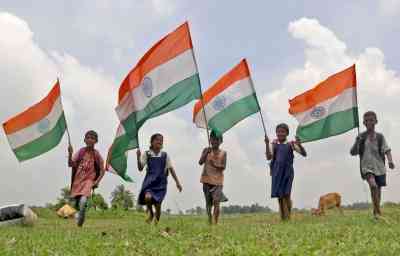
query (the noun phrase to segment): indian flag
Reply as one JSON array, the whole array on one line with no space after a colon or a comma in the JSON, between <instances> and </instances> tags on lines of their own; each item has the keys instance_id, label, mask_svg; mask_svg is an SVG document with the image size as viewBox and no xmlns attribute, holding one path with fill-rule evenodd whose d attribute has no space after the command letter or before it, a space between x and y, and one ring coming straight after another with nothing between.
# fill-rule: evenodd
<instances>
[{"instance_id":1,"label":"indian flag","mask_svg":"<svg viewBox=\"0 0 400 256\"><path fill-rule=\"evenodd\" d=\"M159 41L143 56L135 67L128 75L123 82L119 90L119 103L116 109L119 118L124 127L127 134L131 137L136 137L139 129L145 121L176 109L186 104L195 99L201 97L199 76L194 56L193 49L188 23L185 23Z\"/></svg>"},{"instance_id":2,"label":"indian flag","mask_svg":"<svg viewBox=\"0 0 400 256\"><path fill-rule=\"evenodd\" d=\"M116 136L108 152L106 164L106 170L114 174L118 175L124 180L128 182L134 182L131 178L127 173L127 151L131 149L136 148L138 143L137 138L129 138L126 133L124 127L120 124L117 129Z\"/></svg>"},{"instance_id":3,"label":"indian flag","mask_svg":"<svg viewBox=\"0 0 400 256\"><path fill-rule=\"evenodd\" d=\"M298 120L299 124L297 131L297 135L302 142L306 142L313 141L341 134L359 126L357 99L356 78L355 65L344 70L331 76L324 81L320 83L314 88L300 95L289 101L290 105L289 113L293 115Z\"/></svg>"},{"instance_id":4,"label":"indian flag","mask_svg":"<svg viewBox=\"0 0 400 256\"><path fill-rule=\"evenodd\" d=\"M201 95L199 75L195 60L191 38L188 23L185 23L156 43L139 61L138 63L122 82L119 91L118 105L116 109L121 125L118 129L117 136L114 141L110 155L110 164L123 178L126 177L126 151L138 147L138 132L141 126L149 119L153 118L181 107L195 99L199 98Z\"/></svg>"},{"instance_id":5,"label":"indian flag","mask_svg":"<svg viewBox=\"0 0 400 256\"><path fill-rule=\"evenodd\" d=\"M228 130L236 124L250 115L259 111L260 109L246 60L244 58L240 63L222 77L211 87L203 94L203 102L200 100L195 104L193 112L193 121L197 127L205 128L207 127L205 117L206 117L209 127L215 131L221 134Z\"/></svg>"},{"instance_id":6,"label":"indian flag","mask_svg":"<svg viewBox=\"0 0 400 256\"><path fill-rule=\"evenodd\" d=\"M63 136L66 129L66 122L62 105L60 91L60 85L58 81L47 96L43 100L14 117L4 123L3 127L10 145L16 156L19 161L25 161L40 155L50 150L59 144Z\"/></svg>"}]
</instances>

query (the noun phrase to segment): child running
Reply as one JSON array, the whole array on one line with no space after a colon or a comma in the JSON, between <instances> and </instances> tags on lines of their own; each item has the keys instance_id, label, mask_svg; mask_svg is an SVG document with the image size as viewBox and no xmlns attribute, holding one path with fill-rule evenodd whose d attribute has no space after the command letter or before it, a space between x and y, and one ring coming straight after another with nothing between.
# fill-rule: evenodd
<instances>
[{"instance_id":1,"label":"child running","mask_svg":"<svg viewBox=\"0 0 400 256\"><path fill-rule=\"evenodd\" d=\"M276 126L276 133L277 139L272 142L272 150L270 149L269 142L269 138L265 136L266 150L266 154L267 160L271 160L270 164L270 168L272 180L272 185L271 198L278 198L281 220L285 221L290 219L291 211L292 207L291 194L292 185L294 177L294 170L293 166L294 156L293 150L305 157L307 154L299 139L296 137L296 141L288 142L287 137L289 134L289 128L287 124L283 123Z\"/></svg>"},{"instance_id":2,"label":"child running","mask_svg":"<svg viewBox=\"0 0 400 256\"><path fill-rule=\"evenodd\" d=\"M72 167L71 190L71 197L75 199L75 207L78 211L76 218L78 227L82 227L85 220L85 216L88 199L93 189L97 188L105 172L103 159L98 151L94 147L98 140L98 134L92 130L86 133L84 140L86 147L81 148L73 157L73 149L71 145L68 148L68 161L69 167Z\"/></svg>"},{"instance_id":3,"label":"child running","mask_svg":"<svg viewBox=\"0 0 400 256\"><path fill-rule=\"evenodd\" d=\"M222 193L223 187L224 175L223 173L226 167L226 163L227 155L226 151L219 149L220 145L223 141L222 135L218 136L213 130L210 134L210 138L211 148L205 148L202 153L199 161L199 165L204 165L203 171L200 182L203 183L203 190L206 202L206 207L208 218L209 224L218 224L219 217L220 211L220 202L228 201ZM214 208L212 214L212 207Z\"/></svg>"},{"instance_id":4,"label":"child running","mask_svg":"<svg viewBox=\"0 0 400 256\"><path fill-rule=\"evenodd\" d=\"M150 141L150 149L142 155L140 150L137 150L137 165L140 172L147 166L147 170L139 196L138 200L138 204L147 206L148 217L146 222L150 224L154 218L153 205L155 208L155 225L159 222L161 214L161 206L167 191L168 175L170 172L180 193L182 191L182 187L175 172L170 159L166 152L162 151L163 143L163 136L157 132L156 134L152 135Z\"/></svg>"},{"instance_id":5,"label":"child running","mask_svg":"<svg viewBox=\"0 0 400 256\"><path fill-rule=\"evenodd\" d=\"M386 185L386 178L385 155L388 160L388 165L390 169L394 169L395 167L392 159L391 150L387 144L385 137L382 134L375 131L375 126L378 122L376 113L372 111L368 111L363 116L363 123L367 130L358 136L350 152L352 156L359 155L361 164L361 175L362 179L366 180L370 188L373 205L373 215L377 220L381 215L380 205L381 199L381 188Z\"/></svg>"}]
</instances>

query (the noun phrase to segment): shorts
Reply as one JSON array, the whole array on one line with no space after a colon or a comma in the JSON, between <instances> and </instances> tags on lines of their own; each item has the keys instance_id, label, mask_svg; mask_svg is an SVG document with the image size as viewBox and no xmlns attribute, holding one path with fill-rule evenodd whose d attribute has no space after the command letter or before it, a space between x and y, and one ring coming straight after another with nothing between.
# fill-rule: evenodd
<instances>
[{"instance_id":1,"label":"shorts","mask_svg":"<svg viewBox=\"0 0 400 256\"><path fill-rule=\"evenodd\" d=\"M207 205L211 204L215 202L224 202L228 201L228 200L221 190L223 190L223 186L221 185L214 185L206 183L203 183L203 190L206 202Z\"/></svg>"},{"instance_id":2,"label":"shorts","mask_svg":"<svg viewBox=\"0 0 400 256\"><path fill-rule=\"evenodd\" d=\"M372 173L368 173L365 175L366 177L367 182L369 180L372 175L374 179L378 187L383 187L387 185L386 180L386 174L382 175L376 175Z\"/></svg>"}]
</instances>

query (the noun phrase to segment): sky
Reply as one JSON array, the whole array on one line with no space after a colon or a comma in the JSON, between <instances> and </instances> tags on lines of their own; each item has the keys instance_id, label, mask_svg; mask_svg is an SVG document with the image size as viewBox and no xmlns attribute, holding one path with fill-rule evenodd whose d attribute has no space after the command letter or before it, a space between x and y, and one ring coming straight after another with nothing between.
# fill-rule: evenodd
<instances>
[{"instance_id":1,"label":"sky","mask_svg":"<svg viewBox=\"0 0 400 256\"><path fill-rule=\"evenodd\" d=\"M399 164L400 122L396 109L400 95L400 53L398 46L400 31L400 0L352 1L232 1L130 0L64 1L26 1L0 0L0 84L2 91L0 98L0 120L4 121L37 102L46 95L58 77L60 78L64 108L73 144L76 150L83 145L83 135L88 130L93 129L99 132L98 148L104 156L114 137L118 121L115 110L119 85L143 54L158 40L184 22L189 21L193 43L203 89L208 87L243 58L247 58L265 119L269 137L274 138L274 127L281 122L289 123L292 139L296 128L296 120L288 114L288 99L312 87L329 76L356 63L360 113L373 109L378 115L377 130L383 132L393 152L394 162ZM320 195L330 192L341 192L344 204L369 200L367 187L360 178L357 159L348 154L357 132L354 130L342 135L304 145L309 154L307 158L295 157L295 179L292 194L295 207L316 207ZM197 163L202 149L208 144L205 132L195 127L191 120L193 102L180 109L147 122L140 131L140 147L148 148L150 135L160 131L164 136L164 149L169 154L184 188L179 194L171 178L163 208L175 211L204 205L200 176L202 169ZM224 190L231 204L247 205L256 203L277 209L277 202L270 198L271 181L265 156L264 133L258 115L253 115L227 132L222 146L228 153ZM10 149L5 134L0 132L0 163L1 168L0 205L17 202L38 205L56 201L62 187L69 185L70 171L67 167L67 140L65 136L58 147L46 154L26 162L19 163ZM137 172L135 151L130 151L128 172L136 183L125 183L117 176L107 173L98 190L108 201L113 187L123 183L137 195L145 174ZM400 175L398 169L388 172L388 185L382 194L385 201L400 201Z\"/></svg>"}]
</instances>

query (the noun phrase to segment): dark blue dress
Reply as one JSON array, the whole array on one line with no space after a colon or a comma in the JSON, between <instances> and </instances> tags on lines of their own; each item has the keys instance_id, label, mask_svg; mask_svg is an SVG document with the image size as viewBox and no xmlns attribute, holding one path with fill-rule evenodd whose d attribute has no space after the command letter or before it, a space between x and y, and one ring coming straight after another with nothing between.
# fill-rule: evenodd
<instances>
[{"instance_id":1,"label":"dark blue dress","mask_svg":"<svg viewBox=\"0 0 400 256\"><path fill-rule=\"evenodd\" d=\"M271 198L279 198L285 196L289 196L291 192L294 176L294 172L293 165L294 155L292 146L288 142L283 144L275 144L273 159L270 164L272 181Z\"/></svg>"},{"instance_id":2,"label":"dark blue dress","mask_svg":"<svg viewBox=\"0 0 400 256\"><path fill-rule=\"evenodd\" d=\"M145 195L147 192L151 193L153 199L153 203L162 203L163 200L166 194L168 181L167 180L168 177L166 172L167 154L164 151L160 157L153 157L148 154L147 163L147 170L138 199L138 203L141 205L145 205Z\"/></svg>"}]
</instances>

